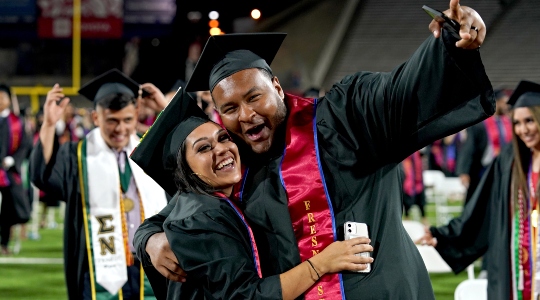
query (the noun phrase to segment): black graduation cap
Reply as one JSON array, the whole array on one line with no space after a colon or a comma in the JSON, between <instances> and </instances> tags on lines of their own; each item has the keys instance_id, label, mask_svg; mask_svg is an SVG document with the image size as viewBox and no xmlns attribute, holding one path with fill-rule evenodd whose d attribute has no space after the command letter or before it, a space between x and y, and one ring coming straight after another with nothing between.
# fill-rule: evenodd
<instances>
[{"instance_id":1,"label":"black graduation cap","mask_svg":"<svg viewBox=\"0 0 540 300\"><path fill-rule=\"evenodd\" d=\"M177 92L179 88L185 88L186 84L184 80L178 79L178 81L177 79L171 88L170 88L169 92Z\"/></svg>"},{"instance_id":2,"label":"black graduation cap","mask_svg":"<svg viewBox=\"0 0 540 300\"><path fill-rule=\"evenodd\" d=\"M527 81L523 80L518 85L510 97L507 103L513 108L523 107L540 106L540 85L531 81Z\"/></svg>"},{"instance_id":3,"label":"black graduation cap","mask_svg":"<svg viewBox=\"0 0 540 300\"><path fill-rule=\"evenodd\" d=\"M252 68L263 68L272 73L269 66L277 53L287 33L236 33L232 34L217 35L209 37L186 87L187 91L198 91L213 90L213 88L219 81L228 76L242 70ZM230 55L236 51L236 55Z\"/></svg>"},{"instance_id":4,"label":"black graduation cap","mask_svg":"<svg viewBox=\"0 0 540 300\"><path fill-rule=\"evenodd\" d=\"M112 69L94 78L79 89L78 93L84 96L91 101L97 101L110 94L127 94L137 98L140 87L138 83L117 69Z\"/></svg>"},{"instance_id":5,"label":"black graduation cap","mask_svg":"<svg viewBox=\"0 0 540 300\"><path fill-rule=\"evenodd\" d=\"M154 123L143 136L139 144L130 155L131 159L136 163L152 178L171 196L175 194L177 190L174 180L173 174L177 166L177 154L180 147L187 136L197 127L209 121L207 115L201 110L192 96L183 89L180 89L175 95L164 110L160 113Z\"/></svg>"}]
</instances>

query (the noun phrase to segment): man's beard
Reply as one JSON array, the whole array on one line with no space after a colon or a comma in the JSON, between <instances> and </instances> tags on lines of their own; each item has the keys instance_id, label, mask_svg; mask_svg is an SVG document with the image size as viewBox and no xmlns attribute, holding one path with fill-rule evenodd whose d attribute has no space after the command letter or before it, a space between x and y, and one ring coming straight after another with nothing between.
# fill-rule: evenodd
<instances>
[{"instance_id":1,"label":"man's beard","mask_svg":"<svg viewBox=\"0 0 540 300\"><path fill-rule=\"evenodd\" d=\"M287 115L287 107L286 107L284 99L279 99L278 102L276 113L273 118L273 124L275 124L274 132L284 123Z\"/></svg>"}]
</instances>

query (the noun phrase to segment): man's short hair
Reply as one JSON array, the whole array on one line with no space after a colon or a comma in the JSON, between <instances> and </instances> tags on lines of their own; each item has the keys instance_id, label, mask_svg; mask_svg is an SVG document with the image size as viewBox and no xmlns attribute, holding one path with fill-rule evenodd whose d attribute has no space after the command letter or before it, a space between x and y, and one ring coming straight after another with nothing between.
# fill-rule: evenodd
<instances>
[{"instance_id":1,"label":"man's short hair","mask_svg":"<svg viewBox=\"0 0 540 300\"><path fill-rule=\"evenodd\" d=\"M107 95L96 101L94 101L95 106L99 106L103 108L113 110L115 111L120 110L131 104L137 106L137 99L131 95L127 94L117 93L119 94L111 94Z\"/></svg>"}]
</instances>

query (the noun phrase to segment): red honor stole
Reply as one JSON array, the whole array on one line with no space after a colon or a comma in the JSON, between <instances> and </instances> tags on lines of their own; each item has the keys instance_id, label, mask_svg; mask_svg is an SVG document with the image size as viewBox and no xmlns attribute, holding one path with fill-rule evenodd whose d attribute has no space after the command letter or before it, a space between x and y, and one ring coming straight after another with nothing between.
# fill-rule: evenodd
<instances>
[{"instance_id":1,"label":"red honor stole","mask_svg":"<svg viewBox=\"0 0 540 300\"><path fill-rule=\"evenodd\" d=\"M11 112L6 118L5 122L6 121L8 125L9 131L7 153L7 155L11 156L17 151L21 143L23 134L23 128L21 120L17 116ZM6 170L0 168L0 187L6 187L10 185L10 181L7 175ZM16 183L18 184L20 183L20 177L16 174L12 174L16 176L12 178L19 182Z\"/></svg>"},{"instance_id":2,"label":"red honor stole","mask_svg":"<svg viewBox=\"0 0 540 300\"><path fill-rule=\"evenodd\" d=\"M494 156L498 155L500 151L502 145L504 145L510 142L512 138L512 125L508 117L502 116L498 117L500 122L501 122L505 132L504 131L505 136L503 142L501 142L502 137L497 124L496 116L492 116L484 121L485 126L487 131L488 139L490 144L493 148L494 152Z\"/></svg>"},{"instance_id":3,"label":"red honor stole","mask_svg":"<svg viewBox=\"0 0 540 300\"><path fill-rule=\"evenodd\" d=\"M289 115L287 123L287 130L285 151L281 166L281 178L288 197L288 207L302 262L312 257L336 240L336 235L332 209L330 200L327 194L322 170L319 164L319 155L316 141L315 118L316 99L308 99L287 95L289 99L288 103ZM306 300L321 299L343 299L341 275L337 273L323 275L323 277L304 294Z\"/></svg>"}]
</instances>

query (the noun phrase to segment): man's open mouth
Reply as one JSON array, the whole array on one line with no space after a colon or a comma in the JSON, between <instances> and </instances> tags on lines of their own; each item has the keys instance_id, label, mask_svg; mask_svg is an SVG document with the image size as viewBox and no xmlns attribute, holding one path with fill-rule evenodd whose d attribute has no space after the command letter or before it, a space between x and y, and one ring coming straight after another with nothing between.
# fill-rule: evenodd
<instances>
[{"instance_id":1,"label":"man's open mouth","mask_svg":"<svg viewBox=\"0 0 540 300\"><path fill-rule=\"evenodd\" d=\"M265 127L265 125L263 122L262 124L255 126L247 130L246 130L245 134L247 135L249 139L254 140L256 140L260 138L262 132Z\"/></svg>"}]
</instances>

